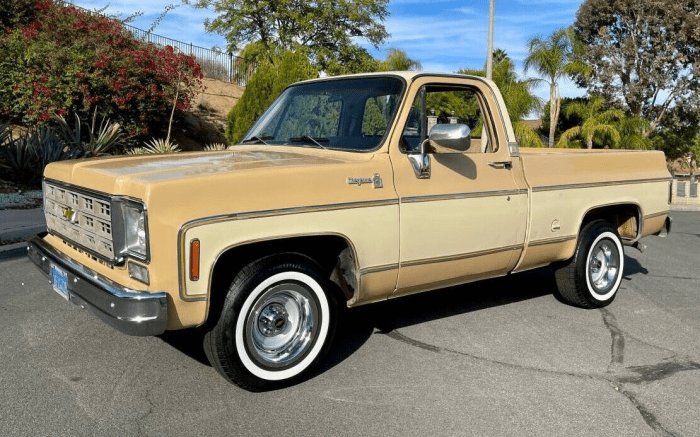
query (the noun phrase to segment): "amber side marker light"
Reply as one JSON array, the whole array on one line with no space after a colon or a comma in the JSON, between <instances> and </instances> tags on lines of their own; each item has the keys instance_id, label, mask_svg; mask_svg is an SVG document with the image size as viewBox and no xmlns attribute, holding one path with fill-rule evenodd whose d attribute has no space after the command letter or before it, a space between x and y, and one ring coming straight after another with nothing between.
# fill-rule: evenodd
<instances>
[{"instance_id":1,"label":"amber side marker light","mask_svg":"<svg viewBox=\"0 0 700 437\"><path fill-rule=\"evenodd\" d=\"M199 281L200 265L200 241L197 239L193 239L190 244L190 281Z\"/></svg>"}]
</instances>

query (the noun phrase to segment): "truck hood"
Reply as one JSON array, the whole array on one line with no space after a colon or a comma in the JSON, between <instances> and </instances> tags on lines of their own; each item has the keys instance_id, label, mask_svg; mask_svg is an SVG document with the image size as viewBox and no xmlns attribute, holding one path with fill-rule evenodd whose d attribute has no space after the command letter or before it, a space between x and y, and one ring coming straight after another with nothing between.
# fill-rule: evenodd
<instances>
[{"instance_id":1,"label":"truck hood","mask_svg":"<svg viewBox=\"0 0 700 437\"><path fill-rule=\"evenodd\" d=\"M319 166L336 164L347 161L336 153L331 153L327 156L319 156L319 151L302 149L292 150L280 148L280 150L242 148L218 152L190 152L162 155L142 156L129 156L68 161L51 164L45 171L46 178L64 182L111 194L126 194L137 185L149 185L161 182L195 178L201 176L248 172L262 169ZM367 155L345 153L345 155L364 156L363 161L367 161Z\"/></svg>"},{"instance_id":2,"label":"truck hood","mask_svg":"<svg viewBox=\"0 0 700 437\"><path fill-rule=\"evenodd\" d=\"M272 210L344 203L395 199L391 164L387 154L360 153L282 146L237 146L233 149L219 152L189 152L152 156L132 156L59 162L46 166L45 178L109 195L130 197L145 202L149 210L149 224L159 226L167 223L174 228L193 219L243 212ZM374 187L373 178L377 178L378 188ZM361 179L362 183L349 182Z\"/></svg>"}]
</instances>

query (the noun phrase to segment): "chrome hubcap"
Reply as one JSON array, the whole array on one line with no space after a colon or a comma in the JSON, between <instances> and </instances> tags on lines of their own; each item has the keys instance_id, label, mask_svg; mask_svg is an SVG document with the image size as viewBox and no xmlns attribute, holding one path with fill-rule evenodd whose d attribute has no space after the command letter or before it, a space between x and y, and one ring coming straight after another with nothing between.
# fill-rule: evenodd
<instances>
[{"instance_id":1,"label":"chrome hubcap","mask_svg":"<svg viewBox=\"0 0 700 437\"><path fill-rule=\"evenodd\" d=\"M613 285L617 277L619 270L619 253L615 245L611 242L607 240L602 240L590 251L591 256L589 260L589 273L590 282L595 290L600 292L605 291Z\"/></svg>"},{"instance_id":2,"label":"chrome hubcap","mask_svg":"<svg viewBox=\"0 0 700 437\"><path fill-rule=\"evenodd\" d=\"M320 325L318 318L318 306L310 291L301 284L290 282L273 286L263 293L251 309L246 318L246 345L252 359L265 367L278 368L292 364L303 357L311 347L316 336Z\"/></svg>"},{"instance_id":3,"label":"chrome hubcap","mask_svg":"<svg viewBox=\"0 0 700 437\"><path fill-rule=\"evenodd\" d=\"M272 303L264 308L260 314L258 321L258 329L265 337L270 337L281 334L288 322L288 314L284 307L278 303Z\"/></svg>"}]
</instances>

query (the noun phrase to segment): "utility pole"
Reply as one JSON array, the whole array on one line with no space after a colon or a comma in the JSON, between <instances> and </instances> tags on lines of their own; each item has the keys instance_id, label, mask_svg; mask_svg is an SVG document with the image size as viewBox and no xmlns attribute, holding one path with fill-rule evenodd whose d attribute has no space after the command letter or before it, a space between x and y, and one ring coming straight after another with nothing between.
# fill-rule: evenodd
<instances>
[{"instance_id":1,"label":"utility pole","mask_svg":"<svg viewBox=\"0 0 700 437\"><path fill-rule=\"evenodd\" d=\"M486 74L486 78L490 80L492 79L493 59L493 35L494 29L495 7L495 0L490 0L489 20L488 35L487 51Z\"/></svg>"}]
</instances>

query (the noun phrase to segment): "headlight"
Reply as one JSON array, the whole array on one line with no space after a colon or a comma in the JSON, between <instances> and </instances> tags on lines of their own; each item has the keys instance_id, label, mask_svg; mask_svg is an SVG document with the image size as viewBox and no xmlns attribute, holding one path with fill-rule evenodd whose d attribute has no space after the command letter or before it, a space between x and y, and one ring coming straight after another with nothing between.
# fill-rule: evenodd
<instances>
[{"instance_id":1,"label":"headlight","mask_svg":"<svg viewBox=\"0 0 700 437\"><path fill-rule=\"evenodd\" d=\"M143 203L129 199L119 198L113 199L114 223L114 228L115 232L114 237L115 248L118 252L118 262L124 262L126 256L131 257L144 261L148 261L149 257L148 236L147 216L145 207Z\"/></svg>"}]
</instances>

